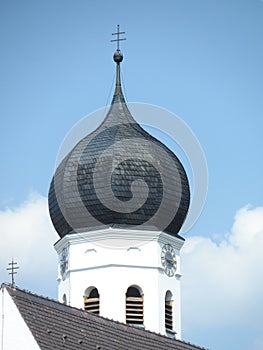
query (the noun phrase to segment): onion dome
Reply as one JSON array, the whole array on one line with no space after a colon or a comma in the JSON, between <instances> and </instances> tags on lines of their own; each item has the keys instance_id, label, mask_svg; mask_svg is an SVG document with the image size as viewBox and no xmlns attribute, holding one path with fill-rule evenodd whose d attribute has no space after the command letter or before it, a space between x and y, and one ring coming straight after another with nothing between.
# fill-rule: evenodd
<instances>
[{"instance_id":1,"label":"onion dome","mask_svg":"<svg viewBox=\"0 0 263 350\"><path fill-rule=\"evenodd\" d=\"M190 196L188 180L184 169L178 158L163 144L143 129L133 118L127 106L121 89L120 70L120 64L123 59L123 55L118 48L113 57L116 64L116 81L115 90L110 108L104 120L98 128L79 142L62 161L56 170L51 183L49 193L49 208L51 219L56 230L61 238L68 234L92 231L109 227L131 229L164 231L176 237L186 217L189 206Z\"/></svg>"}]
</instances>

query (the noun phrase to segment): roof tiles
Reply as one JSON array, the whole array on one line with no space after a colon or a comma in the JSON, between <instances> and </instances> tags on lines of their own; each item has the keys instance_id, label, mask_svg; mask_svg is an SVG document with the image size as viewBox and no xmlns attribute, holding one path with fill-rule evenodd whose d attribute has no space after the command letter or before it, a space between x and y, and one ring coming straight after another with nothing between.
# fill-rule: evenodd
<instances>
[{"instance_id":1,"label":"roof tiles","mask_svg":"<svg viewBox=\"0 0 263 350\"><path fill-rule=\"evenodd\" d=\"M134 327L101 317L87 312L83 310L68 306L47 298L33 294L27 291L7 285L3 285L11 296L19 311L38 344L41 350L52 350L56 349L61 350L91 350L98 349L102 350L106 349L115 350L136 350L140 349L147 350L196 350L205 349L186 342L180 341L139 328Z\"/></svg>"}]
</instances>

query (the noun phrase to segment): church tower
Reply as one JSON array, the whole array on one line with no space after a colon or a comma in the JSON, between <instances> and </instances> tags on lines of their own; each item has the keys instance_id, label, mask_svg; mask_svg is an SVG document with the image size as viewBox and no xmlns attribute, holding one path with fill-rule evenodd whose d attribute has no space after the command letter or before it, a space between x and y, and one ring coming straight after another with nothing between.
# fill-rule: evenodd
<instances>
[{"instance_id":1,"label":"church tower","mask_svg":"<svg viewBox=\"0 0 263 350\"><path fill-rule=\"evenodd\" d=\"M116 64L116 84L111 106L102 124L90 134L86 136L70 151L57 168L51 183L49 193L49 207L51 219L61 239L54 245L59 257L58 276L58 293L59 301L120 322L129 324L179 339L181 335L180 292L180 253L184 240L178 233L186 217L189 206L190 198L188 179L183 167L178 158L163 144L144 130L134 119L127 106L122 92L120 76L120 67L123 57L119 47L119 29L116 34L118 46L113 58Z\"/></svg>"}]
</instances>

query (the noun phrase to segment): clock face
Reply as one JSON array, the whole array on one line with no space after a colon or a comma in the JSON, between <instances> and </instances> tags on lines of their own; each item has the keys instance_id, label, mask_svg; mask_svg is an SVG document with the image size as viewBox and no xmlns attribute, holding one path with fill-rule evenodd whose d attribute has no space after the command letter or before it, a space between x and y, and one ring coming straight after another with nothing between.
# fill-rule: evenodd
<instances>
[{"instance_id":1,"label":"clock face","mask_svg":"<svg viewBox=\"0 0 263 350\"><path fill-rule=\"evenodd\" d=\"M66 248L63 248L62 253L60 255L60 271L62 279L63 280L65 280L67 271L68 269L68 247L64 247Z\"/></svg>"},{"instance_id":2,"label":"clock face","mask_svg":"<svg viewBox=\"0 0 263 350\"><path fill-rule=\"evenodd\" d=\"M165 273L170 277L174 276L176 270L177 264L175 252L173 248L170 244L165 244L162 249L161 254L161 260Z\"/></svg>"}]
</instances>

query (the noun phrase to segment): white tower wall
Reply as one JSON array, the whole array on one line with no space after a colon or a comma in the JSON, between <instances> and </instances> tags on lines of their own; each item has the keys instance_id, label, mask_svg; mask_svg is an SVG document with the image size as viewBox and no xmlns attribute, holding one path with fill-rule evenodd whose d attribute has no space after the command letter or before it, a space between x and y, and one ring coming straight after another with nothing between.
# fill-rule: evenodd
<instances>
[{"instance_id":1,"label":"white tower wall","mask_svg":"<svg viewBox=\"0 0 263 350\"><path fill-rule=\"evenodd\" d=\"M92 286L97 287L100 297L100 315L112 319L125 323L125 295L129 286L136 286L142 291L144 303L144 327L151 331L172 336L176 333L176 338L180 340L181 334L180 276L180 250L184 242L180 239L162 232L115 229L108 228L104 230L64 236L55 246L60 259L64 255L63 262L59 261L58 278L59 288L58 295L59 299L62 303L66 294L66 300L68 304L80 308L84 307L83 297L86 289ZM164 244L170 244L176 253L177 268L174 276L170 277L165 274L161 261L161 251ZM165 327L165 295L168 290L173 294L173 332L167 333ZM60 265L64 266L64 274L61 274Z\"/></svg>"}]
</instances>

